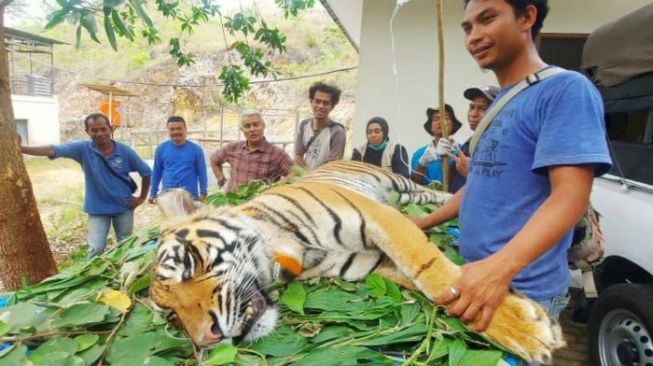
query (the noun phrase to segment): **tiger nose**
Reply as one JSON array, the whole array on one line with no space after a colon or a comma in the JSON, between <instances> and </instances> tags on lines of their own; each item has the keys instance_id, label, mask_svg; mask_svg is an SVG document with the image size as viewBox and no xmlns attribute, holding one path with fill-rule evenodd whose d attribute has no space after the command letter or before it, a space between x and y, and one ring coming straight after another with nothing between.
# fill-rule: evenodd
<instances>
[{"instance_id":1,"label":"tiger nose","mask_svg":"<svg viewBox=\"0 0 653 366\"><path fill-rule=\"evenodd\" d=\"M212 323L208 323L204 330L203 341L205 345L213 344L218 342L222 340L223 336L221 332L219 330L215 329L215 332L213 328L215 328Z\"/></svg>"}]
</instances>

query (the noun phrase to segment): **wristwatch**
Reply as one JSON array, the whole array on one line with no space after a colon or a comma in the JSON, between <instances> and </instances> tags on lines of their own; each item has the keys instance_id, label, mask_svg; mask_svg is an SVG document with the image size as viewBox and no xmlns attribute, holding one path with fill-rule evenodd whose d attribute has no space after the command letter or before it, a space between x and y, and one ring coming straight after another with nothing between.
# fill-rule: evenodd
<instances>
[{"instance_id":1,"label":"wristwatch","mask_svg":"<svg viewBox=\"0 0 653 366\"><path fill-rule=\"evenodd\" d=\"M226 178L224 177L220 177L222 178L218 178L217 181L218 186L221 187L225 184L226 180Z\"/></svg>"}]
</instances>

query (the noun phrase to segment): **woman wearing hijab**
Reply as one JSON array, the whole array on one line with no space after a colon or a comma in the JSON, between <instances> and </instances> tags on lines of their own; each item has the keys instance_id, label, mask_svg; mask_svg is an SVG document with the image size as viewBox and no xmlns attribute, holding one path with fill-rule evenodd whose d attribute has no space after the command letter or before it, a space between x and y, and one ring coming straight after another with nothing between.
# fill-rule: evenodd
<instances>
[{"instance_id":1,"label":"woman wearing hijab","mask_svg":"<svg viewBox=\"0 0 653 366\"><path fill-rule=\"evenodd\" d=\"M352 155L352 160L357 161L361 161L379 166L389 171L403 176L409 178L408 154L404 146L390 142L388 135L389 129L387 121L383 118L379 117L374 117L368 121L366 128L367 139L367 143L355 148Z\"/></svg>"},{"instance_id":2,"label":"woman wearing hijab","mask_svg":"<svg viewBox=\"0 0 653 366\"><path fill-rule=\"evenodd\" d=\"M420 148L413 154L411 163L413 170L411 179L418 184L427 185L434 181L443 182L442 168L437 149L438 143L443 135L440 120L440 114L438 109L431 108L427 108L426 113L428 119L424 122L423 127L426 132L432 136L432 142ZM449 104L445 104L445 120L448 131L448 135L452 135L459 130L462 125L455 115L453 109ZM452 170L454 166L453 161L448 159Z\"/></svg>"}]
</instances>

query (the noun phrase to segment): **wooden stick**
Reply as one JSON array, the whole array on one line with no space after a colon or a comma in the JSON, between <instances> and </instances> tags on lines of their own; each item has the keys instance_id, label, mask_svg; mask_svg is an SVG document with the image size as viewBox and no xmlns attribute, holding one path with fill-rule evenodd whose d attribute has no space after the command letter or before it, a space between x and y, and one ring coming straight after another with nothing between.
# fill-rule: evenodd
<instances>
[{"instance_id":1,"label":"wooden stick","mask_svg":"<svg viewBox=\"0 0 653 366\"><path fill-rule=\"evenodd\" d=\"M437 24L438 46L438 103L439 117L442 133L442 138L448 138L449 135L446 121L446 114L444 96L444 65L445 61L444 56L444 36L443 11L442 0L436 0L436 14ZM443 176L443 187L444 191L448 191L450 178L448 162L448 158L445 156L441 156L440 159Z\"/></svg>"}]
</instances>

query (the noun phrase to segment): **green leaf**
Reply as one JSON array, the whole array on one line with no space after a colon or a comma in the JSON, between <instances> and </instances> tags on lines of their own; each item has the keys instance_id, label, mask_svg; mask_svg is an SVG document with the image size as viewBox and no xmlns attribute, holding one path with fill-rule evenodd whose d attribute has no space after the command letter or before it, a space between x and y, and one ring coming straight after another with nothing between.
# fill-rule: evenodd
<instances>
[{"instance_id":1,"label":"green leaf","mask_svg":"<svg viewBox=\"0 0 653 366\"><path fill-rule=\"evenodd\" d=\"M394 365L394 361L387 358L382 354L364 347L348 346L349 347L327 348L317 349L310 352L303 358L293 364L293 366L351 366L363 364L369 364L377 366L386 365Z\"/></svg>"},{"instance_id":2,"label":"green leaf","mask_svg":"<svg viewBox=\"0 0 653 366\"><path fill-rule=\"evenodd\" d=\"M139 365L143 364L153 355L163 352L175 351L179 352L183 355L189 356L193 353L190 342L184 339L176 339L169 336L164 329L160 328L154 331L143 333L128 337L121 338L112 342L107 353L107 359L111 364L122 365Z\"/></svg>"},{"instance_id":3,"label":"green leaf","mask_svg":"<svg viewBox=\"0 0 653 366\"><path fill-rule=\"evenodd\" d=\"M106 347L105 345L100 345L96 344L78 354L84 361L86 366L90 366L95 364L95 363L100 357L103 354Z\"/></svg>"},{"instance_id":4,"label":"green leaf","mask_svg":"<svg viewBox=\"0 0 653 366\"><path fill-rule=\"evenodd\" d=\"M209 365L223 365L232 363L235 361L238 350L236 347L231 344L220 344L210 352L208 358L203 362Z\"/></svg>"},{"instance_id":5,"label":"green leaf","mask_svg":"<svg viewBox=\"0 0 653 366\"><path fill-rule=\"evenodd\" d=\"M80 352L85 350L89 348L97 343L100 337L96 334L84 334L76 337L73 339L77 342L78 346L77 352Z\"/></svg>"},{"instance_id":6,"label":"green leaf","mask_svg":"<svg viewBox=\"0 0 653 366\"><path fill-rule=\"evenodd\" d=\"M467 350L463 357L458 364L458 366L496 366L503 356L503 352L494 350Z\"/></svg>"},{"instance_id":7,"label":"green leaf","mask_svg":"<svg viewBox=\"0 0 653 366\"><path fill-rule=\"evenodd\" d=\"M399 302L403 302L403 296L402 296L400 288L394 283L386 279L384 279L386 283L387 293L388 297L392 298L394 301Z\"/></svg>"},{"instance_id":8,"label":"green leaf","mask_svg":"<svg viewBox=\"0 0 653 366\"><path fill-rule=\"evenodd\" d=\"M52 310L48 308L34 305L29 303L20 303L0 309L0 318L11 328L10 333L17 333L22 329L35 327L43 323Z\"/></svg>"},{"instance_id":9,"label":"green leaf","mask_svg":"<svg viewBox=\"0 0 653 366\"><path fill-rule=\"evenodd\" d=\"M0 336L5 335L11 328L8 324L3 321L0 321Z\"/></svg>"},{"instance_id":10,"label":"green leaf","mask_svg":"<svg viewBox=\"0 0 653 366\"><path fill-rule=\"evenodd\" d=\"M401 321L400 325L405 326L411 324L417 317L421 311L421 306L416 303L412 303L408 304L402 304L400 310L400 317Z\"/></svg>"},{"instance_id":11,"label":"green leaf","mask_svg":"<svg viewBox=\"0 0 653 366\"><path fill-rule=\"evenodd\" d=\"M154 28L154 25L151 19L145 11L142 6L143 1L141 0L130 0L129 2L132 7L135 11L140 19L146 24L148 28Z\"/></svg>"},{"instance_id":12,"label":"green leaf","mask_svg":"<svg viewBox=\"0 0 653 366\"><path fill-rule=\"evenodd\" d=\"M111 13L111 17L113 21L113 23L117 28L119 31L120 35L126 37L129 41L134 41L133 33L124 22L122 18L118 12L114 9L112 9Z\"/></svg>"},{"instance_id":13,"label":"green leaf","mask_svg":"<svg viewBox=\"0 0 653 366\"><path fill-rule=\"evenodd\" d=\"M306 292L302 284L297 281L293 281L288 285L286 289L282 294L280 299L283 304L293 311L302 315L304 315L304 303L306 299Z\"/></svg>"},{"instance_id":14,"label":"green leaf","mask_svg":"<svg viewBox=\"0 0 653 366\"><path fill-rule=\"evenodd\" d=\"M69 10L70 9L66 7L59 10L55 11L51 13L47 16L48 22L45 26L45 29L51 29L65 20L68 14Z\"/></svg>"},{"instance_id":15,"label":"green leaf","mask_svg":"<svg viewBox=\"0 0 653 366\"><path fill-rule=\"evenodd\" d=\"M99 39L97 37L97 26L96 22L95 15L91 14L87 14L83 16L82 16L80 20L81 25L86 29L90 36L92 40L98 43L100 43Z\"/></svg>"},{"instance_id":16,"label":"green leaf","mask_svg":"<svg viewBox=\"0 0 653 366\"><path fill-rule=\"evenodd\" d=\"M424 338L427 331L427 327L426 324L417 324L408 328L386 335L372 338L368 340L359 343L360 345L369 346L380 346L399 343L413 342L417 342Z\"/></svg>"},{"instance_id":17,"label":"green leaf","mask_svg":"<svg viewBox=\"0 0 653 366\"><path fill-rule=\"evenodd\" d=\"M419 218L427 216L429 214L425 210L418 205L412 203L407 205L402 208L402 212L411 217L415 217Z\"/></svg>"},{"instance_id":18,"label":"green leaf","mask_svg":"<svg viewBox=\"0 0 653 366\"><path fill-rule=\"evenodd\" d=\"M110 43L110 44L114 51L117 51L117 44L115 34L111 23L111 19L109 15L105 15L104 18L104 26L105 32Z\"/></svg>"},{"instance_id":19,"label":"green leaf","mask_svg":"<svg viewBox=\"0 0 653 366\"><path fill-rule=\"evenodd\" d=\"M386 280L380 275L376 273L372 273L365 278L365 282L368 292L373 296L379 298L387 293L387 287Z\"/></svg>"},{"instance_id":20,"label":"green leaf","mask_svg":"<svg viewBox=\"0 0 653 366\"><path fill-rule=\"evenodd\" d=\"M136 303L122 327L118 333L118 335L123 337L135 335L149 331L153 328L153 318L154 314L151 310L139 303Z\"/></svg>"},{"instance_id":21,"label":"green leaf","mask_svg":"<svg viewBox=\"0 0 653 366\"><path fill-rule=\"evenodd\" d=\"M29 360L25 354L27 351L27 347L23 344L19 344L14 346L7 354L3 355L0 359L0 366L14 366L18 365L25 366L34 366L34 363L30 360Z\"/></svg>"},{"instance_id":22,"label":"green leaf","mask_svg":"<svg viewBox=\"0 0 653 366\"><path fill-rule=\"evenodd\" d=\"M149 274L145 274L135 281L132 284L128 289L128 294L132 295L136 293L149 287L151 280L151 278Z\"/></svg>"},{"instance_id":23,"label":"green leaf","mask_svg":"<svg viewBox=\"0 0 653 366\"><path fill-rule=\"evenodd\" d=\"M465 355L467 348L463 340L457 337L453 342L449 344L449 366L458 366Z\"/></svg>"},{"instance_id":24,"label":"green leaf","mask_svg":"<svg viewBox=\"0 0 653 366\"><path fill-rule=\"evenodd\" d=\"M52 326L57 327L68 327L98 323L104 321L106 316L110 313L108 306L95 303L83 303L71 306L60 313L59 317L52 322Z\"/></svg>"},{"instance_id":25,"label":"green leaf","mask_svg":"<svg viewBox=\"0 0 653 366\"><path fill-rule=\"evenodd\" d=\"M278 328L271 334L259 340L252 345L250 349L263 354L279 357L285 357L296 353L303 349L308 343L305 338L295 333L288 326L282 326Z\"/></svg>"},{"instance_id":26,"label":"green leaf","mask_svg":"<svg viewBox=\"0 0 653 366\"><path fill-rule=\"evenodd\" d=\"M72 339L64 337L54 337L45 342L33 351L28 357L37 365L59 365L57 364L73 365L83 363L81 359L78 361L74 355L78 350L78 344Z\"/></svg>"}]
</instances>

